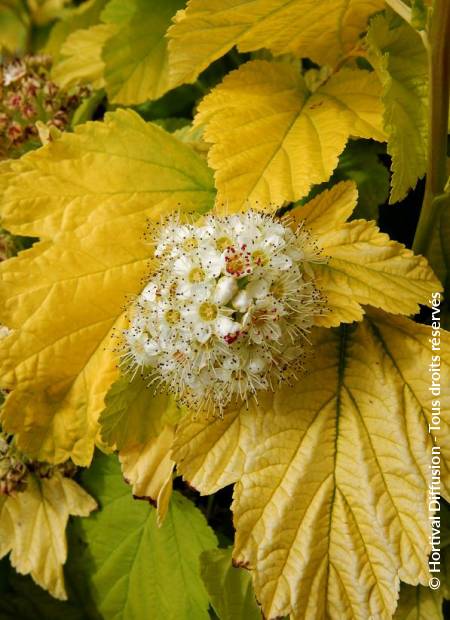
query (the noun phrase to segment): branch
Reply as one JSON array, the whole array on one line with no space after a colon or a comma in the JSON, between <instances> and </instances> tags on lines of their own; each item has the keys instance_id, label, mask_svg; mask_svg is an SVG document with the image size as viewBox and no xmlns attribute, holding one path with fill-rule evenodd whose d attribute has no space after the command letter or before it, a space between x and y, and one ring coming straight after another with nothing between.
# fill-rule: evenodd
<instances>
[{"instance_id":1,"label":"branch","mask_svg":"<svg viewBox=\"0 0 450 620\"><path fill-rule=\"evenodd\" d=\"M413 248L416 252L426 255L430 245L437 212L437 203L435 199L444 193L447 177L447 134L449 110L450 75L450 0L436 0L432 17L430 42L431 46L429 57L429 128L426 184L424 200L414 241Z\"/></svg>"}]
</instances>

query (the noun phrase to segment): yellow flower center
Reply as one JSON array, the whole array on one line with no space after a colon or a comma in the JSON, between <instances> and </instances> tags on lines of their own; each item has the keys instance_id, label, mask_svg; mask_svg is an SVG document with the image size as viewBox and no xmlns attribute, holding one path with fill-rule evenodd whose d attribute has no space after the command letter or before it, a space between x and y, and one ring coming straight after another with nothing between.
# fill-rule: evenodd
<instances>
[{"instance_id":1,"label":"yellow flower center","mask_svg":"<svg viewBox=\"0 0 450 620\"><path fill-rule=\"evenodd\" d=\"M205 302L200 305L199 312L200 317L205 321L211 321L215 319L217 315L217 306L208 302Z\"/></svg>"},{"instance_id":2,"label":"yellow flower center","mask_svg":"<svg viewBox=\"0 0 450 620\"><path fill-rule=\"evenodd\" d=\"M199 283L205 280L205 274L203 270L199 267L194 267L190 272L188 278L190 283Z\"/></svg>"},{"instance_id":3,"label":"yellow flower center","mask_svg":"<svg viewBox=\"0 0 450 620\"><path fill-rule=\"evenodd\" d=\"M218 250L222 252L232 245L232 240L228 237L224 236L219 238L216 241L216 246Z\"/></svg>"},{"instance_id":4,"label":"yellow flower center","mask_svg":"<svg viewBox=\"0 0 450 620\"><path fill-rule=\"evenodd\" d=\"M197 248L198 246L198 242L196 238L192 236L187 238L183 242L182 246L185 251L189 251Z\"/></svg>"},{"instance_id":5,"label":"yellow flower center","mask_svg":"<svg viewBox=\"0 0 450 620\"><path fill-rule=\"evenodd\" d=\"M269 260L267 255L264 251L260 250L255 250L252 254L252 259L255 264L259 266L266 266Z\"/></svg>"},{"instance_id":6,"label":"yellow flower center","mask_svg":"<svg viewBox=\"0 0 450 620\"><path fill-rule=\"evenodd\" d=\"M173 325L180 321L181 316L179 311L175 309L172 309L167 311L166 310L165 317L166 320L169 325Z\"/></svg>"},{"instance_id":7,"label":"yellow flower center","mask_svg":"<svg viewBox=\"0 0 450 620\"><path fill-rule=\"evenodd\" d=\"M226 258L226 270L230 275L234 275L238 276L243 274L246 267L245 262L243 258L240 254L234 254Z\"/></svg>"}]
</instances>

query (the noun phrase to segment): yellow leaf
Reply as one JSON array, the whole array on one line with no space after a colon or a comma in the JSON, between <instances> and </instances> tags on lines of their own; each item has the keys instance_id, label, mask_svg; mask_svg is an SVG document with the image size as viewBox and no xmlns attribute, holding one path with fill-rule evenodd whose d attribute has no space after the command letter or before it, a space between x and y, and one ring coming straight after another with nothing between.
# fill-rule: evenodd
<instances>
[{"instance_id":1,"label":"yellow leaf","mask_svg":"<svg viewBox=\"0 0 450 620\"><path fill-rule=\"evenodd\" d=\"M267 400L238 415L247 429L233 449L244 456L240 475L236 475L233 508L236 531L234 561L254 571L255 592L268 619L290 614L296 620L326 617L344 620L390 619L396 607L399 578L411 584L428 583L427 557L430 531L428 507L429 467L434 440L440 447L443 494L448 497L450 442L449 424L450 394L441 394L441 429L436 438L427 431L431 419L428 368L430 362L429 327L373 310L363 323L334 330L318 329L313 338L314 352L307 375L292 387L283 387ZM180 469L188 480L189 462L204 461L203 470L195 472L197 487L204 492L211 492L208 473L218 480L227 460L214 443L210 444L213 456L208 461L206 448L185 425L177 442L185 457ZM441 382L446 386L450 379L450 334L441 331ZM220 437L220 421L212 421L214 437ZM207 438L207 424L202 433Z\"/></svg>"},{"instance_id":2,"label":"yellow leaf","mask_svg":"<svg viewBox=\"0 0 450 620\"><path fill-rule=\"evenodd\" d=\"M412 314L419 311L419 303L430 305L430 297L433 292L442 290L442 286L433 273L424 257L415 255L401 244L391 240L385 233L380 233L375 223L364 220L345 221L351 214L357 204L357 191L353 182L343 182L320 194L304 206L297 207L291 213L297 224L303 220L316 238L325 255L329 257L328 262L312 264L316 284L326 298L326 305L330 311L316 319L316 325L335 326L342 322L350 322L361 319L364 313L362 305L371 305L397 314Z\"/></svg>"},{"instance_id":3,"label":"yellow leaf","mask_svg":"<svg viewBox=\"0 0 450 620\"><path fill-rule=\"evenodd\" d=\"M117 30L116 26L112 24L100 24L89 28L75 31L67 38L60 51L60 59L52 71L52 76L55 82L62 88L69 88L81 83L87 83L94 89L104 88L104 63L101 56L103 45Z\"/></svg>"},{"instance_id":4,"label":"yellow leaf","mask_svg":"<svg viewBox=\"0 0 450 620\"><path fill-rule=\"evenodd\" d=\"M170 425L165 425L160 433L155 437L150 439L143 445L136 445L122 449L119 453L119 458L122 466L122 470L125 480L132 485L133 495L139 498L148 499L157 506L157 523L161 525L167 513L172 492L172 474L175 464L170 455L174 437L174 427Z\"/></svg>"},{"instance_id":5,"label":"yellow leaf","mask_svg":"<svg viewBox=\"0 0 450 620\"><path fill-rule=\"evenodd\" d=\"M177 464L178 471L202 494L211 494L224 487L237 481L243 472L245 455L242 449L243 439L251 426L251 422L242 410L237 409L226 414L221 418L209 419L203 416L199 416L193 420L190 415L186 415L177 428L173 450L173 457Z\"/></svg>"},{"instance_id":6,"label":"yellow leaf","mask_svg":"<svg viewBox=\"0 0 450 620\"><path fill-rule=\"evenodd\" d=\"M327 181L336 166L350 134L383 140L380 86L376 74L361 70L342 69L311 94L299 70L291 64L256 60L245 64L232 73L201 102L195 121L196 126L205 124L204 139L212 144L208 156L209 165L216 170L215 176L219 203L224 202L230 209L239 208L248 201L252 204L259 201L262 207L281 204L285 201L294 201L307 194L312 185Z\"/></svg>"},{"instance_id":7,"label":"yellow leaf","mask_svg":"<svg viewBox=\"0 0 450 620\"><path fill-rule=\"evenodd\" d=\"M1 374L3 387L12 390L2 410L2 423L9 432L16 433L17 446L32 457L47 461L63 461L71 456L77 464L89 464L105 395L118 374L112 330L125 327L124 305L143 288L143 278L148 276L151 248L143 240L147 217L158 219L163 214L175 210L180 201L185 208L206 209L214 199L211 178L205 164L191 149L157 127L146 123L131 111L118 111L108 116L105 123L89 123L6 167L1 167L0 184L7 183L3 205L4 225L17 232L46 236L56 235L54 243L43 241L0 266L3 284L0 322L15 329L2 343Z\"/></svg>"},{"instance_id":8,"label":"yellow leaf","mask_svg":"<svg viewBox=\"0 0 450 620\"><path fill-rule=\"evenodd\" d=\"M334 64L357 44L361 32L365 30L369 16L384 7L384 0L285 0L190 0L186 9L178 12L174 19L174 24L168 31L172 83L193 82L201 71L236 45L244 53L266 47L277 54L293 53L299 57L307 57L320 64Z\"/></svg>"},{"instance_id":9,"label":"yellow leaf","mask_svg":"<svg viewBox=\"0 0 450 620\"><path fill-rule=\"evenodd\" d=\"M60 140L0 167L1 214L3 227L17 234L54 238L59 232L71 230L89 220L90 227L116 213L126 215L148 210L155 219L180 203L187 209L199 210L209 208L212 202L213 186L210 172L203 161L175 138L155 125L145 122L132 110L119 110L107 114L103 122L90 122L76 128L74 133L63 135Z\"/></svg>"},{"instance_id":10,"label":"yellow leaf","mask_svg":"<svg viewBox=\"0 0 450 620\"><path fill-rule=\"evenodd\" d=\"M54 62L59 61L60 50L65 41L70 34L76 30L85 29L98 23L104 6L109 0L87 0L77 6L66 9L61 17L52 28L45 44L42 49L43 53L48 54L52 57Z\"/></svg>"},{"instance_id":11,"label":"yellow leaf","mask_svg":"<svg viewBox=\"0 0 450 620\"><path fill-rule=\"evenodd\" d=\"M30 574L36 583L47 590L56 598L67 599L64 583L63 566L67 558L67 545L65 531L69 515L80 516L88 516L96 507L96 502L73 480L64 477L56 471L50 479L41 479L31 474L28 477L26 490L8 497L0 506L0 558L10 552L10 562L20 574Z\"/></svg>"}]
</instances>

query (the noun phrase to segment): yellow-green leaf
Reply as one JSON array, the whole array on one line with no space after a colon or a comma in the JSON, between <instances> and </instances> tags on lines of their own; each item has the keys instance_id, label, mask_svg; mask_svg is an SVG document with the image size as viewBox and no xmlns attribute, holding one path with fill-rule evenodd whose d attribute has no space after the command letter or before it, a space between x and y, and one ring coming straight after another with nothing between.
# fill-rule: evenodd
<instances>
[{"instance_id":1,"label":"yellow-green leaf","mask_svg":"<svg viewBox=\"0 0 450 620\"><path fill-rule=\"evenodd\" d=\"M449 496L450 435L449 430L450 395L441 393L441 431L430 436L431 406L427 368L430 362L429 327L377 311L372 311L363 323L334 330L320 329L313 336L314 355L310 359L308 374L294 386L281 388L269 399L240 413L241 422L249 429L234 449L244 455L243 471L235 485L233 507L236 536L234 560L254 572L255 592L268 619L289 614L297 620L320 617L355 620L389 619L395 611L399 578L411 584L427 583L430 526L428 508L428 485L431 450L435 440L440 446L443 495ZM179 468L187 478L188 464L198 458L199 445L185 425L176 441L186 456ZM447 385L450 379L450 334L441 331L441 385ZM216 451L214 457L197 476L197 488L209 493L208 467L217 480L219 471L217 465L223 455ZM205 447L200 447L200 458L204 460Z\"/></svg>"},{"instance_id":2,"label":"yellow-green leaf","mask_svg":"<svg viewBox=\"0 0 450 620\"><path fill-rule=\"evenodd\" d=\"M104 63L101 56L103 45L116 31L115 25L105 24L99 24L86 29L77 30L67 38L61 49L61 57L58 63L52 70L52 76L55 82L62 88L68 88L81 83L86 83L96 90L104 87Z\"/></svg>"},{"instance_id":3,"label":"yellow-green leaf","mask_svg":"<svg viewBox=\"0 0 450 620\"><path fill-rule=\"evenodd\" d=\"M442 609L443 598L439 591L431 589L429 586L412 586L405 584L401 585L398 607L393 617L393 620L444 620Z\"/></svg>"},{"instance_id":4,"label":"yellow-green leaf","mask_svg":"<svg viewBox=\"0 0 450 620\"><path fill-rule=\"evenodd\" d=\"M96 502L73 480L64 477L56 471L50 479L41 479L31 474L27 477L27 486L25 490L8 497L0 505L0 558L10 552L10 562L20 574L30 574L36 583L47 590L55 597L61 599L67 599L64 583L63 566L67 557L67 545L65 531L69 515L88 516L96 507Z\"/></svg>"},{"instance_id":5,"label":"yellow-green leaf","mask_svg":"<svg viewBox=\"0 0 450 620\"><path fill-rule=\"evenodd\" d=\"M174 13L184 5L184 0L166 0L162 2L155 0L135 0L136 10L130 21L125 23L121 29L107 41L103 49L102 57L105 64L105 72L106 90L111 102L132 105L159 98L170 89L169 80L167 42L164 36Z\"/></svg>"},{"instance_id":6,"label":"yellow-green leaf","mask_svg":"<svg viewBox=\"0 0 450 620\"><path fill-rule=\"evenodd\" d=\"M182 415L173 397L166 394L154 394L148 383L141 375L137 374L132 380L126 375L121 376L112 386L105 398L105 408L102 412L99 420L102 438L105 443L120 450L139 444L144 444L149 440L156 437L166 424L175 424Z\"/></svg>"},{"instance_id":7,"label":"yellow-green leaf","mask_svg":"<svg viewBox=\"0 0 450 620\"><path fill-rule=\"evenodd\" d=\"M157 527L155 510L146 502L133 500L127 487L123 481L120 469L114 458L102 455L95 459L91 468L83 475L83 483L98 500L101 509L89 519L80 521L80 536L87 548L84 564L99 612L105 620L208 620L208 596L200 575L200 553L217 545L216 537L200 510L179 493L174 493L167 516L161 528Z\"/></svg>"},{"instance_id":8,"label":"yellow-green leaf","mask_svg":"<svg viewBox=\"0 0 450 620\"><path fill-rule=\"evenodd\" d=\"M17 232L46 236L56 235L55 242L43 241L11 260L2 263L1 322L15 330L2 343L1 384L11 391L2 411L2 422L6 429L17 434L18 445L27 453L41 460L62 461L71 456L79 464L89 464L98 427L97 417L104 407L104 397L118 373L112 329L123 329L125 322L124 305L143 288L143 278L148 277L151 246L144 243L146 220L174 210L180 202L183 208L205 210L213 201L211 176L204 163L193 151L159 128L146 123L131 111L116 111L101 123L88 123L47 146L1 168L0 185L7 184L3 200L3 217L6 226Z\"/></svg>"},{"instance_id":9,"label":"yellow-green leaf","mask_svg":"<svg viewBox=\"0 0 450 620\"><path fill-rule=\"evenodd\" d=\"M424 257L414 255L412 251L380 232L375 223L364 220L345 221L352 213L357 203L357 191L353 182L342 182L318 195L306 205L295 208L291 213L297 223L304 221L315 237L328 260L311 266L318 287L325 297L328 312L316 318L316 325L335 326L342 322L350 322L361 319L363 315L363 305L371 305L397 314L412 314L419 311L419 303L430 305L430 297L433 292L442 290L442 286L433 273Z\"/></svg>"},{"instance_id":10,"label":"yellow-green leaf","mask_svg":"<svg viewBox=\"0 0 450 620\"><path fill-rule=\"evenodd\" d=\"M8 53L15 54L22 52L26 46L26 41L30 26L29 21L29 17L21 4L10 0L0 0L0 49L4 47Z\"/></svg>"},{"instance_id":11,"label":"yellow-green leaf","mask_svg":"<svg viewBox=\"0 0 450 620\"><path fill-rule=\"evenodd\" d=\"M365 30L369 15L385 7L382 0L281 0L190 0L185 10L178 12L168 33L171 40L169 45L172 83L191 82L212 62L225 54L235 45L243 52L267 48L278 54L291 53L301 57L308 57L320 64L334 64L358 43L360 33Z\"/></svg>"},{"instance_id":12,"label":"yellow-green leaf","mask_svg":"<svg viewBox=\"0 0 450 620\"><path fill-rule=\"evenodd\" d=\"M427 119L428 62L426 50L418 33L406 23L394 26L383 16L377 16L371 23L367 37L370 61L374 67L383 85L384 117L384 126L388 136L388 151L392 158L392 184L390 200L393 203L403 199L409 189L415 187L418 178L422 177L426 169L428 124Z\"/></svg>"},{"instance_id":13,"label":"yellow-green leaf","mask_svg":"<svg viewBox=\"0 0 450 620\"><path fill-rule=\"evenodd\" d=\"M77 30L87 28L98 23L103 9L108 0L87 0L77 7L69 8L63 14L61 19L56 22L52 29L43 49L45 53L50 54L55 62L59 59L60 49L64 42L71 33Z\"/></svg>"},{"instance_id":14,"label":"yellow-green leaf","mask_svg":"<svg viewBox=\"0 0 450 620\"><path fill-rule=\"evenodd\" d=\"M28 0L27 5L31 15L32 21L39 26L43 26L52 21L62 16L66 5L69 4L69 0Z\"/></svg>"},{"instance_id":15,"label":"yellow-green leaf","mask_svg":"<svg viewBox=\"0 0 450 620\"><path fill-rule=\"evenodd\" d=\"M261 620L262 616L256 601L249 572L232 566L232 548L227 549L213 549L205 551L200 555L201 573L203 581L210 597L212 607L220 620Z\"/></svg>"},{"instance_id":16,"label":"yellow-green leaf","mask_svg":"<svg viewBox=\"0 0 450 620\"><path fill-rule=\"evenodd\" d=\"M208 156L209 164L216 170L215 177L219 201L231 208L240 208L248 201L252 204L259 200L260 206L279 205L286 201L294 201L307 194L312 185L328 180L337 164L339 155L344 148L350 134L358 136L383 140L380 84L375 74L361 70L342 69L311 94L299 70L290 63L259 61L248 62L232 73L201 102L195 121L196 126L205 124L204 139L212 144Z\"/></svg>"},{"instance_id":17,"label":"yellow-green leaf","mask_svg":"<svg viewBox=\"0 0 450 620\"><path fill-rule=\"evenodd\" d=\"M174 425L181 417L181 411L177 406L173 397L165 394L154 394L143 377L138 374L131 380L125 375L120 377L112 386L105 398L105 408L99 419L102 440L107 444L118 449L124 478L132 487L133 494L140 498L145 498L155 503L158 513L158 523L161 524L167 512L172 489L172 474L174 463L171 458L171 452L174 436Z\"/></svg>"}]
</instances>

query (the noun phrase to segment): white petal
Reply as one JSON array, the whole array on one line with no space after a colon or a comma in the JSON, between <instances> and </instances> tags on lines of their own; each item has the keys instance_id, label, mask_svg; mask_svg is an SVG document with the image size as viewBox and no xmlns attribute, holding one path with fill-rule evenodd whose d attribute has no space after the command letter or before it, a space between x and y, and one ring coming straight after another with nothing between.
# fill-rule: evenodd
<instances>
[{"instance_id":1,"label":"white petal","mask_svg":"<svg viewBox=\"0 0 450 620\"><path fill-rule=\"evenodd\" d=\"M213 299L214 299L215 303L226 305L238 291L238 286L235 278L227 276L222 276L219 280L216 286Z\"/></svg>"},{"instance_id":2,"label":"white petal","mask_svg":"<svg viewBox=\"0 0 450 620\"><path fill-rule=\"evenodd\" d=\"M144 289L141 294L142 299L147 302L151 302L155 300L156 299L156 295L158 288L156 284L152 282L150 282Z\"/></svg>"},{"instance_id":3,"label":"white petal","mask_svg":"<svg viewBox=\"0 0 450 620\"><path fill-rule=\"evenodd\" d=\"M240 331L240 324L227 317L222 316L218 318L215 322L215 330L217 334L221 337L226 337L224 336L235 334Z\"/></svg>"},{"instance_id":4,"label":"white petal","mask_svg":"<svg viewBox=\"0 0 450 620\"><path fill-rule=\"evenodd\" d=\"M245 312L249 307L252 301L252 297L247 291L246 289L242 289L233 299L232 304L234 308L240 312Z\"/></svg>"},{"instance_id":5,"label":"white petal","mask_svg":"<svg viewBox=\"0 0 450 620\"><path fill-rule=\"evenodd\" d=\"M260 355L253 355L248 365L248 369L253 373L259 374L265 371L267 367L267 361Z\"/></svg>"},{"instance_id":6,"label":"white petal","mask_svg":"<svg viewBox=\"0 0 450 620\"><path fill-rule=\"evenodd\" d=\"M289 269L292 265L292 259L285 254L278 254L280 255L275 255L271 257L270 261L270 265L272 268L276 268L281 270L285 270Z\"/></svg>"},{"instance_id":7,"label":"white petal","mask_svg":"<svg viewBox=\"0 0 450 620\"><path fill-rule=\"evenodd\" d=\"M197 324L194 329L194 332L195 336L200 343L206 343L209 339L212 334L212 330L211 325L207 324L205 324L201 325Z\"/></svg>"},{"instance_id":8,"label":"white petal","mask_svg":"<svg viewBox=\"0 0 450 620\"><path fill-rule=\"evenodd\" d=\"M259 299L264 297L268 295L270 287L269 283L263 278L258 278L260 279L253 280L249 282L245 290L249 293L250 296Z\"/></svg>"}]
</instances>

